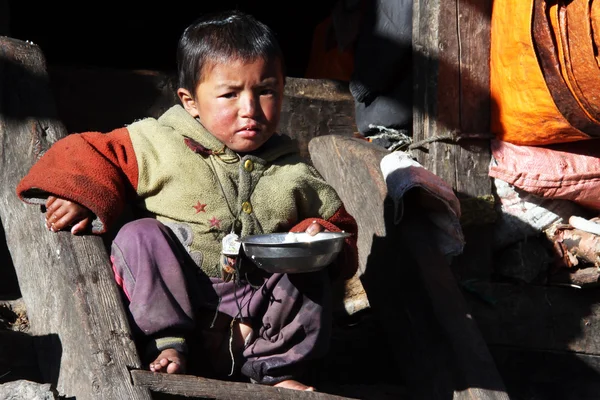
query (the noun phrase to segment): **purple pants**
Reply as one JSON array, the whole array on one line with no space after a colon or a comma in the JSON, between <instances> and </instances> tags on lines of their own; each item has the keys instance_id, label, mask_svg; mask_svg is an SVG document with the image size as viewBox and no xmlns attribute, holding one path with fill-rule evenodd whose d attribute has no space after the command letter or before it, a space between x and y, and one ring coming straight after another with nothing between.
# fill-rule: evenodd
<instances>
[{"instance_id":1,"label":"purple pants","mask_svg":"<svg viewBox=\"0 0 600 400\"><path fill-rule=\"evenodd\" d=\"M263 274L252 286L246 282L224 281L218 278L209 278L196 264L171 230L155 219L145 218L128 223L121 228L112 244L111 258L117 282L123 289L134 330L145 337L182 336L189 342L194 341L194 334L206 320L198 316L217 311L250 324L253 329L252 339L245 347L241 356L241 373L255 382L266 384L273 384L286 379L299 379L308 362L324 356L328 350L331 331L331 297L329 279L326 270L300 274Z\"/></svg>"}]
</instances>

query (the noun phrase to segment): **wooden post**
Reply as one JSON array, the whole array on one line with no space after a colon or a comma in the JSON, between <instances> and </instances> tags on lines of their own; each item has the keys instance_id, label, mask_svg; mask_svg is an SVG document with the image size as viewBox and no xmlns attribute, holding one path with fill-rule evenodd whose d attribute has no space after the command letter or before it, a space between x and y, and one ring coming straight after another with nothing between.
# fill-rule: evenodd
<instances>
[{"instance_id":1,"label":"wooden post","mask_svg":"<svg viewBox=\"0 0 600 400\"><path fill-rule=\"evenodd\" d=\"M463 255L452 264L456 273L471 278L487 279L491 272L491 229L484 224L494 221L492 182L488 174L490 158L489 140L490 136L490 110L489 69L491 10L492 0L415 0L413 18L413 57L414 91L413 139L415 143L424 140L437 140L416 150L417 159L424 167L440 177L453 187L460 200L463 214L461 218L467 243ZM439 139L448 136L461 139Z\"/></svg>"},{"instance_id":2,"label":"wooden post","mask_svg":"<svg viewBox=\"0 0 600 400\"><path fill-rule=\"evenodd\" d=\"M414 67L414 107L413 136L414 142L448 134L456 130L460 134L488 134L490 129L489 62L490 42L491 0L415 0L413 25ZM423 166L453 186L460 195L472 197L483 196L491 194L491 180L488 175L490 157L489 140L464 140L457 143L437 142L426 145L426 150L415 153Z\"/></svg>"},{"instance_id":3,"label":"wooden post","mask_svg":"<svg viewBox=\"0 0 600 400\"><path fill-rule=\"evenodd\" d=\"M150 399L150 390L132 385L129 368L140 368L140 362L132 338L119 293L113 279L107 253L101 238L92 236L76 237L67 232L51 234L45 229L43 214L18 199L15 192L16 185L34 163L51 144L66 134L64 127L57 119L43 55L37 46L6 37L0 37L0 203L0 217L28 313L32 335L36 337L36 345L43 381L54 384L60 395L68 398L87 399Z\"/></svg>"}]
</instances>

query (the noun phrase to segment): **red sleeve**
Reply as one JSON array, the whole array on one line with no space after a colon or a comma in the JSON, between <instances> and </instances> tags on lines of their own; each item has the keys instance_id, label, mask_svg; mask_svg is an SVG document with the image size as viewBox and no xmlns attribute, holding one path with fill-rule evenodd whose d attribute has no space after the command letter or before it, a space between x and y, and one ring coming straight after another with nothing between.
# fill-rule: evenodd
<instances>
[{"instance_id":1,"label":"red sleeve","mask_svg":"<svg viewBox=\"0 0 600 400\"><path fill-rule=\"evenodd\" d=\"M34 203L34 199L45 199L50 194L76 202L90 209L101 221L102 227L96 229L93 233L102 233L109 229L124 209L126 202L135 195L138 179L137 162L127 128L121 128L108 133L90 132L69 135L53 144L50 148L32 167L16 188L17 195L23 202Z\"/></svg>"},{"instance_id":2,"label":"red sleeve","mask_svg":"<svg viewBox=\"0 0 600 400\"><path fill-rule=\"evenodd\" d=\"M358 268L357 231L358 231L357 224L354 218L346 211L343 205L327 221L319 218L307 218L296 225L289 231L294 232L303 232L315 221L328 230L332 232L338 232L343 231L351 234L351 236L345 239L345 244L343 252L341 253L332 269L332 278L337 279L350 279L356 272Z\"/></svg>"}]
</instances>

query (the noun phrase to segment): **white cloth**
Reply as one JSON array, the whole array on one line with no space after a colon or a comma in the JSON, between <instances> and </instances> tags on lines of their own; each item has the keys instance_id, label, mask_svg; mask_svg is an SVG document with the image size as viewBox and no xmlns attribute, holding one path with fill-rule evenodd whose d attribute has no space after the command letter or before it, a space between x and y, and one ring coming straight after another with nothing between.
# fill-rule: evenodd
<instances>
[{"instance_id":1,"label":"white cloth","mask_svg":"<svg viewBox=\"0 0 600 400\"><path fill-rule=\"evenodd\" d=\"M394 223L398 224L402 219L404 212L404 204L403 199L406 193L413 189L418 189L421 209L438 229L433 232L432 240L436 242L440 251L447 256L452 256L462 253L465 244L462 228L459 221L461 212L460 203L451 187L439 177L427 170L405 152L395 151L383 157L380 165L388 190L388 196L393 200L395 207Z\"/></svg>"},{"instance_id":2,"label":"white cloth","mask_svg":"<svg viewBox=\"0 0 600 400\"><path fill-rule=\"evenodd\" d=\"M496 178L493 182L500 202L499 218L494 225L494 235L493 246L494 250L499 250L531 236L535 236L556 224L567 223L572 215L580 215L584 212L581 206L569 200L542 198L517 188L507 182Z\"/></svg>"}]
</instances>

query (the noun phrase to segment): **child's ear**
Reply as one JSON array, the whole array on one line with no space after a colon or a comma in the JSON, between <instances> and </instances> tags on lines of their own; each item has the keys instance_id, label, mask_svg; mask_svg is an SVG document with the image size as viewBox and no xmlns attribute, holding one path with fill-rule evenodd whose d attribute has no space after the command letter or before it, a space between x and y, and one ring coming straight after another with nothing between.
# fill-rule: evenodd
<instances>
[{"instance_id":1,"label":"child's ear","mask_svg":"<svg viewBox=\"0 0 600 400\"><path fill-rule=\"evenodd\" d=\"M177 89L177 94L181 102L183 107L185 108L188 113L194 117L198 117L198 112L194 98L188 90L181 88Z\"/></svg>"}]
</instances>

